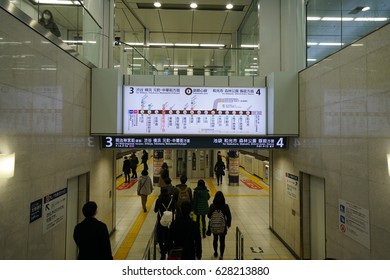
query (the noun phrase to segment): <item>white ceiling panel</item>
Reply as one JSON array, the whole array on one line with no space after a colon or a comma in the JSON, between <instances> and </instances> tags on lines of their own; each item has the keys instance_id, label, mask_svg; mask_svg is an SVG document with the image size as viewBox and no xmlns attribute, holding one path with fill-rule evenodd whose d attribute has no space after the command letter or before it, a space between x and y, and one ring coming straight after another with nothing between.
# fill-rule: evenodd
<instances>
[{"instance_id":1,"label":"white ceiling panel","mask_svg":"<svg viewBox=\"0 0 390 280\"><path fill-rule=\"evenodd\" d=\"M191 32L192 30L192 24L193 12L191 11L183 11L177 12L179 11L165 10L160 10L159 13L161 19L162 27L165 32ZM161 31L161 25L160 27L159 31L160 29Z\"/></svg>"},{"instance_id":2,"label":"white ceiling panel","mask_svg":"<svg viewBox=\"0 0 390 280\"><path fill-rule=\"evenodd\" d=\"M200 32L207 33L209 32L214 33L218 33L222 31L220 30L223 30L225 19L226 21L227 13L225 12L218 12L218 13L211 11L195 11L194 14L194 32ZM210 18L212 18L212 22L211 23ZM232 29L228 31L232 32Z\"/></svg>"}]
</instances>

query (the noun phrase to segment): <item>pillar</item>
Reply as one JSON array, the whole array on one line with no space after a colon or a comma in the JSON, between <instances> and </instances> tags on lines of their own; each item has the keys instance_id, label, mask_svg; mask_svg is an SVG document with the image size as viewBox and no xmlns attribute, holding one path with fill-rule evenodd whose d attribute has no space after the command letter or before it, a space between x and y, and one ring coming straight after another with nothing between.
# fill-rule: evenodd
<instances>
[{"instance_id":1,"label":"pillar","mask_svg":"<svg viewBox=\"0 0 390 280\"><path fill-rule=\"evenodd\" d=\"M227 157L228 165L228 182L229 186L238 186L239 184L239 152L235 150L229 150L228 153Z\"/></svg>"},{"instance_id":2,"label":"pillar","mask_svg":"<svg viewBox=\"0 0 390 280\"><path fill-rule=\"evenodd\" d=\"M158 184L159 180L161 167L164 161L164 150L154 150L153 153L153 182L154 184Z\"/></svg>"}]
</instances>

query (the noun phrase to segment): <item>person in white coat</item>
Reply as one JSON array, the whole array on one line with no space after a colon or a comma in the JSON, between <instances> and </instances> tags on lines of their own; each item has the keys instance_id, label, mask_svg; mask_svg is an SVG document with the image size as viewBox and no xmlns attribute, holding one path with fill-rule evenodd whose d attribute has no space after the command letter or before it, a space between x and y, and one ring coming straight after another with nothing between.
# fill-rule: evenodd
<instances>
[{"instance_id":1,"label":"person in white coat","mask_svg":"<svg viewBox=\"0 0 390 280\"><path fill-rule=\"evenodd\" d=\"M148 176L148 171L144 170L143 170L140 177L138 181L137 194L141 197L141 201L142 207L144 212L147 212L146 204L148 195L150 195L153 191L153 184L151 179L149 175Z\"/></svg>"}]
</instances>

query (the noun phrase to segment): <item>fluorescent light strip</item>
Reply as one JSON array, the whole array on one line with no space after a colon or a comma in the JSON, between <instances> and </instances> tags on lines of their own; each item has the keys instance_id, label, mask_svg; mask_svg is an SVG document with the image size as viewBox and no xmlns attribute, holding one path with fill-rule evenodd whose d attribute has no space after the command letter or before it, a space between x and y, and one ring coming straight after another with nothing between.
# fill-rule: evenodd
<instances>
[{"instance_id":1,"label":"fluorescent light strip","mask_svg":"<svg viewBox=\"0 0 390 280\"><path fill-rule=\"evenodd\" d=\"M150 46L174 46L174 44L172 43L149 43Z\"/></svg>"},{"instance_id":2,"label":"fluorescent light strip","mask_svg":"<svg viewBox=\"0 0 390 280\"><path fill-rule=\"evenodd\" d=\"M310 21L317 21L321 20L321 17L307 17L307 20Z\"/></svg>"},{"instance_id":3,"label":"fluorescent light strip","mask_svg":"<svg viewBox=\"0 0 390 280\"><path fill-rule=\"evenodd\" d=\"M307 45L310 46L315 46L319 44L316 42L307 42Z\"/></svg>"},{"instance_id":4,"label":"fluorescent light strip","mask_svg":"<svg viewBox=\"0 0 390 280\"><path fill-rule=\"evenodd\" d=\"M353 21L354 19L355 18L347 17L341 17L343 18L337 17L324 17L320 20L325 21Z\"/></svg>"},{"instance_id":5,"label":"fluorescent light strip","mask_svg":"<svg viewBox=\"0 0 390 280\"><path fill-rule=\"evenodd\" d=\"M355 18L355 21L371 21L375 22L386 21L389 19L387 18Z\"/></svg>"},{"instance_id":6,"label":"fluorescent light strip","mask_svg":"<svg viewBox=\"0 0 390 280\"><path fill-rule=\"evenodd\" d=\"M249 45L245 44L242 44L241 47L244 48L258 48L258 45L251 45L247 44Z\"/></svg>"},{"instance_id":7,"label":"fluorescent light strip","mask_svg":"<svg viewBox=\"0 0 390 280\"><path fill-rule=\"evenodd\" d=\"M200 44L185 43L175 43L174 46L183 46L194 47L198 47L199 45Z\"/></svg>"},{"instance_id":8,"label":"fluorescent light strip","mask_svg":"<svg viewBox=\"0 0 390 280\"><path fill-rule=\"evenodd\" d=\"M138 42L125 42L125 44L129 45L133 45L142 46L145 44Z\"/></svg>"},{"instance_id":9,"label":"fluorescent light strip","mask_svg":"<svg viewBox=\"0 0 390 280\"><path fill-rule=\"evenodd\" d=\"M182 68L186 68L190 66L188 65L163 65L163 67L173 67Z\"/></svg>"},{"instance_id":10,"label":"fluorescent light strip","mask_svg":"<svg viewBox=\"0 0 390 280\"><path fill-rule=\"evenodd\" d=\"M68 43L85 43L96 44L96 41L92 41L78 40L63 40L63 42Z\"/></svg>"},{"instance_id":11,"label":"fluorescent light strip","mask_svg":"<svg viewBox=\"0 0 390 280\"><path fill-rule=\"evenodd\" d=\"M200 47L223 47L226 45L222 44L199 44Z\"/></svg>"},{"instance_id":12,"label":"fluorescent light strip","mask_svg":"<svg viewBox=\"0 0 390 280\"><path fill-rule=\"evenodd\" d=\"M43 4L60 5L80 5L80 3L79 1L65 0L35 0L33 1L37 4Z\"/></svg>"},{"instance_id":13,"label":"fluorescent light strip","mask_svg":"<svg viewBox=\"0 0 390 280\"><path fill-rule=\"evenodd\" d=\"M317 61L317 59L309 59L311 58L307 59L307 61Z\"/></svg>"},{"instance_id":14,"label":"fluorescent light strip","mask_svg":"<svg viewBox=\"0 0 390 280\"><path fill-rule=\"evenodd\" d=\"M344 43L340 43L328 42L322 42L324 43L319 43L320 46L340 46L344 45Z\"/></svg>"}]
</instances>

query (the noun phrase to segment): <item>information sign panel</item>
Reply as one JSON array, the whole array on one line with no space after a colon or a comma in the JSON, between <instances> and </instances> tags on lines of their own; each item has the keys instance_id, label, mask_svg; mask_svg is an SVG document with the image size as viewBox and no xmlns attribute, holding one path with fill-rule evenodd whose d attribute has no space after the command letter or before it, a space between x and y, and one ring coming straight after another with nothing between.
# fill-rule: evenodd
<instances>
[{"instance_id":1,"label":"information sign panel","mask_svg":"<svg viewBox=\"0 0 390 280\"><path fill-rule=\"evenodd\" d=\"M128 135L231 135L266 135L266 105L265 88L229 88L207 87L188 87L124 86L123 134Z\"/></svg>"},{"instance_id":2,"label":"information sign panel","mask_svg":"<svg viewBox=\"0 0 390 280\"><path fill-rule=\"evenodd\" d=\"M218 137L192 137L188 136L180 137L137 137L133 136L129 137L123 136L101 136L102 148L127 148L150 149L191 148L229 149L245 149L249 148L266 149L287 149L288 145L288 138L284 136L276 137Z\"/></svg>"}]
</instances>

